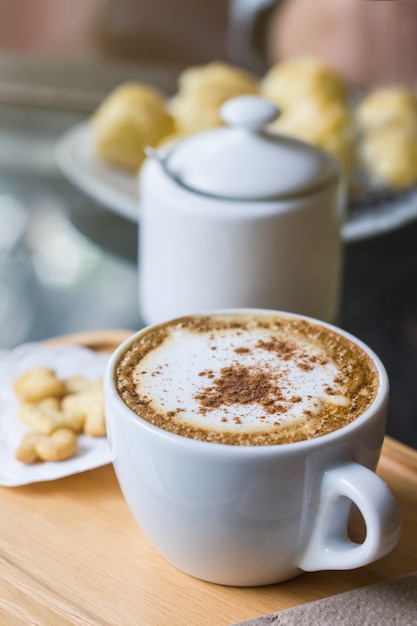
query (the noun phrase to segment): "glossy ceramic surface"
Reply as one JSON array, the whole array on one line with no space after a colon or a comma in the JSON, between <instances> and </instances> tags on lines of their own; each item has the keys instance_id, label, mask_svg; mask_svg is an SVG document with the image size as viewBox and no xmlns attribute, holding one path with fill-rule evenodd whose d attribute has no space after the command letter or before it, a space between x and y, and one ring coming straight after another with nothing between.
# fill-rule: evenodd
<instances>
[{"instance_id":1,"label":"glossy ceramic surface","mask_svg":"<svg viewBox=\"0 0 417 626\"><path fill-rule=\"evenodd\" d=\"M376 363L380 377L379 391L372 407L352 424L340 430L319 438L299 443L271 446L233 446L196 441L158 429L140 418L125 406L114 387L113 371L120 355L140 333L127 340L113 355L104 380L108 432L114 466L122 491L138 523L161 554L178 568L198 578L226 585L248 586L269 584L292 578L302 571L355 568L380 558L394 547L399 537L400 524L397 506L387 486L374 474L383 441L388 397L388 383L385 371L378 358L366 348ZM351 501L357 505L365 520L368 536L362 545L351 542L346 532Z\"/></svg>"},{"instance_id":2,"label":"glossy ceramic surface","mask_svg":"<svg viewBox=\"0 0 417 626\"><path fill-rule=\"evenodd\" d=\"M139 233L140 299L141 315L146 324L152 324L193 311L215 308L255 307L285 310L332 322L338 317L342 264L341 226L344 220L345 192L338 168L331 159L299 142L284 143L274 140L270 146L268 136L239 127L219 131L215 129L170 145L145 162L139 175L141 226ZM292 189L291 194L269 198L269 194L283 188L280 167L286 155L292 164L303 163L303 175L296 194L293 181L285 190ZM231 145L230 155L234 154L228 169L221 175L214 164L210 170L204 166L207 157L229 141ZM248 199L249 189L255 192L258 199ZM234 198L221 196L232 191L239 195ZM252 161L254 154L262 155L255 166ZM326 177L317 179L318 170ZM186 145L194 141L191 151ZM257 171L264 171L265 177L258 175ZM268 145L267 151L258 144ZM207 190L220 195L206 194ZM181 159L175 162L179 152Z\"/></svg>"}]
</instances>

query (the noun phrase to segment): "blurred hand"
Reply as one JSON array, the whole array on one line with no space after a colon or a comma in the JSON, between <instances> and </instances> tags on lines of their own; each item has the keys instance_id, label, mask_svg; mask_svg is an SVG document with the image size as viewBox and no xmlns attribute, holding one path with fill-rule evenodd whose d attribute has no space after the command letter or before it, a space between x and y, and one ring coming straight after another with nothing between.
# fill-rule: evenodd
<instances>
[{"instance_id":1,"label":"blurred hand","mask_svg":"<svg viewBox=\"0 0 417 626\"><path fill-rule=\"evenodd\" d=\"M342 74L350 84L365 87L369 87L386 83L403 83L411 86L417 82L417 0L313 0L282 0L272 14L267 36L267 51L270 64L294 55L313 55L320 58Z\"/></svg>"}]
</instances>

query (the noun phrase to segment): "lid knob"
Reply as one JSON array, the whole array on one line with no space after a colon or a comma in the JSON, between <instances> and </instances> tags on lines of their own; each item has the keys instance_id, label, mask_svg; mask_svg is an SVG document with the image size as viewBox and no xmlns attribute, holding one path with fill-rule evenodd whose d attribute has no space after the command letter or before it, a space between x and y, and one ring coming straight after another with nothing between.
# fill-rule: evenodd
<instances>
[{"instance_id":1,"label":"lid knob","mask_svg":"<svg viewBox=\"0 0 417 626\"><path fill-rule=\"evenodd\" d=\"M279 109L272 103L259 96L251 95L243 95L226 101L220 108L220 116L227 126L239 126L251 131L258 132L278 117L280 113Z\"/></svg>"}]
</instances>

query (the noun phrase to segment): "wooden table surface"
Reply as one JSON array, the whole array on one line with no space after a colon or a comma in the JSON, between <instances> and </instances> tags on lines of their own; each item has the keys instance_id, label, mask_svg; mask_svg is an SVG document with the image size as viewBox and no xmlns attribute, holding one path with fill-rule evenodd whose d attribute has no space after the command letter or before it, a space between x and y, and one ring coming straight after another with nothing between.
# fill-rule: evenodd
<instances>
[{"instance_id":1,"label":"wooden table surface","mask_svg":"<svg viewBox=\"0 0 417 626\"><path fill-rule=\"evenodd\" d=\"M197 580L177 570L162 558L143 535L125 503L110 465L59 480L14 488L0 488L0 624L6 626L48 625L175 626L206 626L226 625L412 572L417 570L417 452L387 437L377 473L389 484L398 500L404 521L401 540L393 552L377 562L357 570L342 572L323 572L306 574L287 582L265 587L245 588L224 587ZM124 331L72 335L55 341L83 344L102 351L112 350L128 333Z\"/></svg>"}]
</instances>

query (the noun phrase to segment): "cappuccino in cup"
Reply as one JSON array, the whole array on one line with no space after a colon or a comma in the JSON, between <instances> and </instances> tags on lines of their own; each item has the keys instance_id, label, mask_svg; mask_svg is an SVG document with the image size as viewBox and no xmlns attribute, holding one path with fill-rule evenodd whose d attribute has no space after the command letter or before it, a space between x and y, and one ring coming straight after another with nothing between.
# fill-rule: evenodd
<instances>
[{"instance_id":1,"label":"cappuccino in cup","mask_svg":"<svg viewBox=\"0 0 417 626\"><path fill-rule=\"evenodd\" d=\"M182 317L140 330L124 342L113 354L104 377L105 410L108 436L115 471L124 496L141 529L167 561L188 574L214 583L242 586L264 585L284 581L306 571L358 568L383 556L397 544L401 526L398 507L388 487L375 472L384 436L390 386L382 362L364 343L342 330L309 317L276 311L255 309L225 310ZM348 526L352 502L360 511L367 532L361 545L350 540Z\"/></svg>"},{"instance_id":2,"label":"cappuccino in cup","mask_svg":"<svg viewBox=\"0 0 417 626\"><path fill-rule=\"evenodd\" d=\"M125 404L141 418L164 430L197 440L234 445L267 445L298 442L322 436L348 425L370 407L377 393L379 377L373 361L361 347L342 334L308 319L290 315L273 313L269 314L231 312L227 313L183 317L145 330L121 356L115 372L116 387Z\"/></svg>"}]
</instances>

